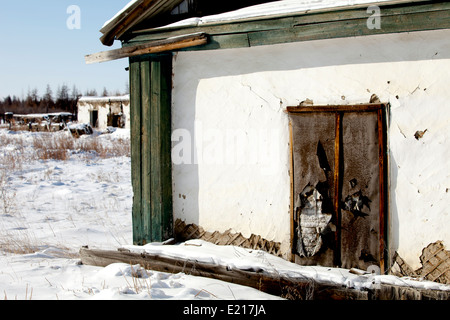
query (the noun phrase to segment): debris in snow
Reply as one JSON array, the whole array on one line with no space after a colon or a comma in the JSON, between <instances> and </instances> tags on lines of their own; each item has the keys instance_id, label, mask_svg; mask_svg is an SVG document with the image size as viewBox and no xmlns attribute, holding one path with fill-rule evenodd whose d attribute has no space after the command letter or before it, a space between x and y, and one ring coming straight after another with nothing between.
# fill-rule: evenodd
<instances>
[{"instance_id":1,"label":"debris in snow","mask_svg":"<svg viewBox=\"0 0 450 320\"><path fill-rule=\"evenodd\" d=\"M400 271L400 276L417 277L417 275L415 271L403 260L397 252L395 252L393 258L394 264L395 264L399 267Z\"/></svg>"},{"instance_id":2,"label":"debris in snow","mask_svg":"<svg viewBox=\"0 0 450 320\"><path fill-rule=\"evenodd\" d=\"M92 135L94 131L93 131L92 127L88 124L72 124L68 126L68 127L72 135L77 138L83 135Z\"/></svg>"}]
</instances>

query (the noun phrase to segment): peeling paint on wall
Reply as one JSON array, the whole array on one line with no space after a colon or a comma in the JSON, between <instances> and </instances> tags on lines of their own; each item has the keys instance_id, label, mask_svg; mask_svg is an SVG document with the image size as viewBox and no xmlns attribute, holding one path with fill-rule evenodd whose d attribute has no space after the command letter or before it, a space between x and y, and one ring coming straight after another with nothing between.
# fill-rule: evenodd
<instances>
[{"instance_id":1,"label":"peeling paint on wall","mask_svg":"<svg viewBox=\"0 0 450 320\"><path fill-rule=\"evenodd\" d=\"M423 138L424 135L427 131L427 129L423 131L416 131L416 133L414 135L415 139L418 140L422 138Z\"/></svg>"},{"instance_id":2,"label":"peeling paint on wall","mask_svg":"<svg viewBox=\"0 0 450 320\"><path fill-rule=\"evenodd\" d=\"M367 197L362 194L361 190L360 190L346 197L342 204L343 209L348 211L352 213L353 214L355 218L360 217L364 218L365 217L369 215L369 214L362 211L365 207L370 210L370 204L371 200ZM353 179L350 183L353 181L357 179Z\"/></svg>"},{"instance_id":3,"label":"peeling paint on wall","mask_svg":"<svg viewBox=\"0 0 450 320\"><path fill-rule=\"evenodd\" d=\"M297 214L296 221L298 221L297 232L297 251L301 257L311 257L318 253L323 244L322 235L326 229L332 218L332 214L322 213L322 203L323 199L322 195L315 187L308 185L298 197L296 205L296 210Z\"/></svg>"}]
</instances>

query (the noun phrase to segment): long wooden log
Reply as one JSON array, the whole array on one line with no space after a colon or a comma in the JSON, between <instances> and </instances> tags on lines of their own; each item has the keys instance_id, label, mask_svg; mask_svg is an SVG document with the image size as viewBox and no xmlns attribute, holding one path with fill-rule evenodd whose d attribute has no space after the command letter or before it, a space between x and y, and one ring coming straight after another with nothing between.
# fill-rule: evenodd
<instances>
[{"instance_id":1,"label":"long wooden log","mask_svg":"<svg viewBox=\"0 0 450 320\"><path fill-rule=\"evenodd\" d=\"M204 33L196 33L194 34L179 36L162 40L152 41L146 44L124 47L119 49L101 52L84 56L87 64L98 63L136 56L147 54L158 53L169 51L182 49L206 44L208 41L208 36Z\"/></svg>"},{"instance_id":2,"label":"long wooden log","mask_svg":"<svg viewBox=\"0 0 450 320\"><path fill-rule=\"evenodd\" d=\"M343 287L339 284L320 282L309 278L283 277L276 273L269 273L262 270L251 270L231 269L225 266L205 263L190 259L185 260L144 253L133 253L126 250L113 251L99 250L91 250L86 247L80 249L81 264L103 267L116 263L126 263L132 265L140 264L144 269L170 273L184 273L189 275L205 277L251 287L270 294L284 297L293 300L416 300L450 300L450 291L424 289L407 286L401 286L382 284L371 290L360 290Z\"/></svg>"},{"instance_id":3,"label":"long wooden log","mask_svg":"<svg viewBox=\"0 0 450 320\"><path fill-rule=\"evenodd\" d=\"M323 300L368 300L368 292L348 288L344 288L339 285L330 283L322 283L306 278L290 278L281 276L275 273L269 273L262 270L255 271L236 269L230 269L224 266L205 263L194 260L183 260L151 254L143 253L142 254L122 251L91 250L83 247L80 251L81 260L83 264L104 267L114 263L125 263L133 265L138 264L147 269L161 272L174 273L184 273L189 275L205 277L251 287L270 294L281 296L291 299L308 300L306 299Z\"/></svg>"}]
</instances>

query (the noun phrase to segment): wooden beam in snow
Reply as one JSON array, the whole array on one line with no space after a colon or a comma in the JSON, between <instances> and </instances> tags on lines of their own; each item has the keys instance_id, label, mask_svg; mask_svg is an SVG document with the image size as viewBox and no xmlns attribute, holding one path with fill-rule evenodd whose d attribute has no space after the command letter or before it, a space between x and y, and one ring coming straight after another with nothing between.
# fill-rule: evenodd
<instances>
[{"instance_id":1,"label":"wooden beam in snow","mask_svg":"<svg viewBox=\"0 0 450 320\"><path fill-rule=\"evenodd\" d=\"M255 288L263 292L284 297L291 300L304 300L308 299L315 300L450 300L450 291L441 290L425 289L408 285L400 286L382 283L370 289L359 289L345 287L338 283L310 278L303 276L299 277L283 276L275 272L268 272L261 270L245 270L214 264L200 262L193 259L172 258L161 255L144 253L133 253L127 250L114 251L100 250L91 250L84 246L80 251L81 264L104 267L114 263L126 263L132 265L140 264L145 269L161 272L172 273L184 273L189 275L210 278ZM366 276L370 279L370 275Z\"/></svg>"},{"instance_id":2,"label":"wooden beam in snow","mask_svg":"<svg viewBox=\"0 0 450 320\"><path fill-rule=\"evenodd\" d=\"M196 34L185 35L156 41L152 41L146 44L124 47L120 49L105 51L85 56L85 60L87 64L98 63L147 54L158 53L186 48L207 44L208 38L205 33L194 33Z\"/></svg>"},{"instance_id":3,"label":"wooden beam in snow","mask_svg":"<svg viewBox=\"0 0 450 320\"><path fill-rule=\"evenodd\" d=\"M277 273L271 273L261 270L244 270L235 268L233 269L226 266L200 262L193 259L172 258L161 255L142 253L134 253L127 251L123 251L91 250L84 247L80 249L81 264L104 267L114 263L126 263L132 265L140 264L145 269L161 272L172 273L184 273L189 275L209 278L246 286L254 288L273 295L284 296L291 299L340 300L368 300L368 292L351 288L343 288L342 285L329 282L323 282L305 277L293 277L281 276Z\"/></svg>"}]
</instances>

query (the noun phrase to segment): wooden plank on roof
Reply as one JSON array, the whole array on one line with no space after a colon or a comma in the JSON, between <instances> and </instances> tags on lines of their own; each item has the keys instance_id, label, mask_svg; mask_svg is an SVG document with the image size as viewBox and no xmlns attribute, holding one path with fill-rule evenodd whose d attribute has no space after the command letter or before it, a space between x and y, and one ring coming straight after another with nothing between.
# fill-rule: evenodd
<instances>
[{"instance_id":1,"label":"wooden plank on roof","mask_svg":"<svg viewBox=\"0 0 450 320\"><path fill-rule=\"evenodd\" d=\"M209 34L218 35L223 35L259 31L275 30L277 29L290 27L295 24L293 17L285 17L287 18L271 19L252 21L243 21L215 23L208 23L204 25L198 26L173 27L169 28L139 30L132 32L128 41L130 43L144 41L154 40L190 33L204 32Z\"/></svg>"},{"instance_id":2,"label":"wooden plank on roof","mask_svg":"<svg viewBox=\"0 0 450 320\"><path fill-rule=\"evenodd\" d=\"M192 34L175 37L162 40L153 41L145 44L130 46L119 49L101 52L85 56L86 63L89 64L109 61L142 55L158 53L186 48L195 46L206 45L209 39L205 33L195 33L197 34Z\"/></svg>"},{"instance_id":3,"label":"wooden plank on roof","mask_svg":"<svg viewBox=\"0 0 450 320\"><path fill-rule=\"evenodd\" d=\"M105 33L100 39L103 44L110 46L114 43L115 38L124 33L132 25L133 25L135 20L139 18L147 9L151 5L159 0L143 0L135 6L132 10L127 10L125 14L120 15L120 19L116 22L111 24L111 26L107 26L101 30L105 30Z\"/></svg>"},{"instance_id":4,"label":"wooden plank on roof","mask_svg":"<svg viewBox=\"0 0 450 320\"><path fill-rule=\"evenodd\" d=\"M286 43L300 41L320 40L325 39L364 36L394 33L443 29L450 28L450 9L443 11L435 11L424 13L418 13L402 15L382 16L381 25L381 29L369 29L367 26L367 18L336 21L313 24L299 25L292 28L249 33L250 46L255 46Z\"/></svg>"}]
</instances>

